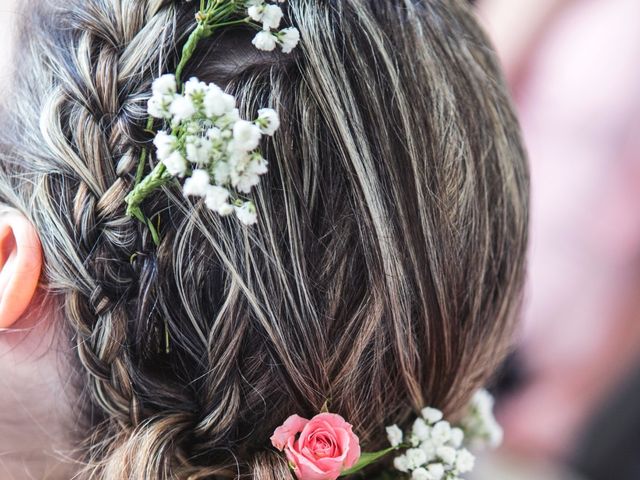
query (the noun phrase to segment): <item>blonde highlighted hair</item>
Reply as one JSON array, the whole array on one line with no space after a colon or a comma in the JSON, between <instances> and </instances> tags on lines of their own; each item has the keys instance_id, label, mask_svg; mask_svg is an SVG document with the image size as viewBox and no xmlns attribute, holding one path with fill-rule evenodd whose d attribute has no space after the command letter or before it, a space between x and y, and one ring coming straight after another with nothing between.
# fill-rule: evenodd
<instances>
[{"instance_id":1,"label":"blonde highlighted hair","mask_svg":"<svg viewBox=\"0 0 640 480\"><path fill-rule=\"evenodd\" d=\"M237 97L246 117L267 104L281 112L282 129L261 146L271 168L254 197L260 214L258 225L247 229L184 198L174 186L166 187L143 205L160 228L161 242L156 249L145 226L125 215L124 197L131 187L140 152L152 139L144 129L151 81L161 73L173 71L182 45L193 25L194 3L162 0L71 0L33 3L25 13L10 100L3 106L0 123L0 202L24 212L39 229L47 262L41 286L63 313L61 321L73 346L84 467L81 478L110 480L232 478L279 480L292 478L284 457L270 446L269 435L289 414L315 415L325 402L352 423L364 449L371 451L385 446L385 424L407 424L422 405L434 405L454 416L504 356L520 300L527 238L528 171L517 125L494 54L463 0L288 0L287 13L303 35L300 47L291 54L257 52L250 43L252 32L239 29L224 30L202 46L184 74L220 84ZM373 478L386 462L371 465L366 478Z\"/></svg>"}]
</instances>

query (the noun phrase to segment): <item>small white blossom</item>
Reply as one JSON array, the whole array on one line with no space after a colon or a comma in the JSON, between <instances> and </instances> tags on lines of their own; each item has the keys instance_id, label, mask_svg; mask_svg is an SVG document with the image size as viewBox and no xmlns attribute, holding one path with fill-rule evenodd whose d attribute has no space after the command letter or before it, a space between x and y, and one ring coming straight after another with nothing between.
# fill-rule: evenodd
<instances>
[{"instance_id":1,"label":"small white blossom","mask_svg":"<svg viewBox=\"0 0 640 480\"><path fill-rule=\"evenodd\" d=\"M231 183L239 192L246 193L250 193L252 188L260 183L260 175L267 173L267 161L258 155L259 156L247 157L249 161L240 172L232 170L231 177Z\"/></svg>"},{"instance_id":2,"label":"small white blossom","mask_svg":"<svg viewBox=\"0 0 640 480\"><path fill-rule=\"evenodd\" d=\"M283 12L281 8L276 5L270 4L265 6L263 11L261 20L262 20L264 30L277 29L280 25L281 21L283 17Z\"/></svg>"},{"instance_id":3,"label":"small white blossom","mask_svg":"<svg viewBox=\"0 0 640 480\"><path fill-rule=\"evenodd\" d=\"M403 442L403 432L398 426L394 424L394 425L386 427L387 437L391 446L396 447Z\"/></svg>"},{"instance_id":4,"label":"small white blossom","mask_svg":"<svg viewBox=\"0 0 640 480\"><path fill-rule=\"evenodd\" d=\"M278 5L260 3L260 4L251 5L248 9L247 13L251 19L257 22L262 22L263 26L263 30L269 30L278 28L283 17L282 9Z\"/></svg>"},{"instance_id":5,"label":"small white blossom","mask_svg":"<svg viewBox=\"0 0 640 480\"><path fill-rule=\"evenodd\" d=\"M192 176L186 179L183 188L183 194L186 196L195 196L206 197L209 190L210 184L210 176L206 170L197 169L192 172Z\"/></svg>"},{"instance_id":6,"label":"small white blossom","mask_svg":"<svg viewBox=\"0 0 640 480\"><path fill-rule=\"evenodd\" d=\"M300 40L300 33L298 29L294 27L288 27L281 30L278 35L280 42L282 46L282 51L285 53L290 53L298 44Z\"/></svg>"},{"instance_id":7,"label":"small white blossom","mask_svg":"<svg viewBox=\"0 0 640 480\"><path fill-rule=\"evenodd\" d=\"M155 118L163 119L167 120L171 118L171 113L169 112L169 108L173 100L173 97L160 97L154 96L149 99L147 107L147 111L149 115Z\"/></svg>"},{"instance_id":8,"label":"small white blossom","mask_svg":"<svg viewBox=\"0 0 640 480\"><path fill-rule=\"evenodd\" d=\"M207 84L198 80L198 79L194 77L187 81L184 85L184 89L185 95L189 97L193 100L195 98L202 98L208 90Z\"/></svg>"},{"instance_id":9,"label":"small white blossom","mask_svg":"<svg viewBox=\"0 0 640 480\"><path fill-rule=\"evenodd\" d=\"M503 434L502 429L497 422L493 414L494 399L488 391L484 390L479 390L473 397L467 414L462 422L462 426L467 434L468 439L471 444L477 447L482 447L487 445L496 448L502 442Z\"/></svg>"},{"instance_id":10,"label":"small white blossom","mask_svg":"<svg viewBox=\"0 0 640 480\"><path fill-rule=\"evenodd\" d=\"M412 472L411 480L434 480L432 476L425 468L421 467Z\"/></svg>"},{"instance_id":11,"label":"small white blossom","mask_svg":"<svg viewBox=\"0 0 640 480\"><path fill-rule=\"evenodd\" d=\"M172 116L174 125L177 125L187 120L189 120L194 116L197 111L193 102L190 98L182 96L177 96L170 105L169 110Z\"/></svg>"},{"instance_id":12,"label":"small white blossom","mask_svg":"<svg viewBox=\"0 0 640 480\"><path fill-rule=\"evenodd\" d=\"M235 211L237 216L240 221L246 225L251 225L257 223L257 213L254 205L250 202L245 202L241 207L235 207Z\"/></svg>"},{"instance_id":13,"label":"small white blossom","mask_svg":"<svg viewBox=\"0 0 640 480\"><path fill-rule=\"evenodd\" d=\"M417 468L423 465L427 462L427 458L425 454L421 449L417 448L411 448L406 451L407 460L408 458L410 468L413 469Z\"/></svg>"},{"instance_id":14,"label":"small white blossom","mask_svg":"<svg viewBox=\"0 0 640 480\"><path fill-rule=\"evenodd\" d=\"M432 440L428 440L421 443L420 443L419 447L425 454L427 458L427 461L431 461L437 457L436 453L438 446L439 445L434 444Z\"/></svg>"},{"instance_id":15,"label":"small white blossom","mask_svg":"<svg viewBox=\"0 0 640 480\"><path fill-rule=\"evenodd\" d=\"M207 164L210 162L211 150L212 146L209 139L191 136L187 138L186 145L186 157L190 162L200 164Z\"/></svg>"},{"instance_id":16,"label":"small white blossom","mask_svg":"<svg viewBox=\"0 0 640 480\"><path fill-rule=\"evenodd\" d=\"M430 424L434 424L438 422L443 419L443 413L439 410L431 407L427 407L421 410L421 414L424 419Z\"/></svg>"},{"instance_id":17,"label":"small white blossom","mask_svg":"<svg viewBox=\"0 0 640 480\"><path fill-rule=\"evenodd\" d=\"M419 441L424 441L430 438L431 429L427 424L422 418L418 418L413 422L412 433Z\"/></svg>"},{"instance_id":18,"label":"small white blossom","mask_svg":"<svg viewBox=\"0 0 640 480\"><path fill-rule=\"evenodd\" d=\"M153 81L152 86L152 93L154 97L170 96L176 93L177 89L175 75L171 74L165 74Z\"/></svg>"},{"instance_id":19,"label":"small white blossom","mask_svg":"<svg viewBox=\"0 0 640 480\"><path fill-rule=\"evenodd\" d=\"M231 181L231 169L230 165L226 162L219 162L214 166L214 171L215 183L219 185L225 185Z\"/></svg>"},{"instance_id":20,"label":"small white blossom","mask_svg":"<svg viewBox=\"0 0 640 480\"><path fill-rule=\"evenodd\" d=\"M450 424L446 421L440 421L432 427L431 436L432 441L439 445L442 445L449 441L451 434L451 429Z\"/></svg>"},{"instance_id":21,"label":"small white blossom","mask_svg":"<svg viewBox=\"0 0 640 480\"><path fill-rule=\"evenodd\" d=\"M403 454L398 456L394 458L394 468L400 471L405 473L409 471L409 461L406 455Z\"/></svg>"},{"instance_id":22,"label":"small white blossom","mask_svg":"<svg viewBox=\"0 0 640 480\"><path fill-rule=\"evenodd\" d=\"M457 455L455 466L456 470L460 473L466 473L471 471L474 467L475 459L474 455L470 453L467 449L461 449Z\"/></svg>"},{"instance_id":23,"label":"small white blossom","mask_svg":"<svg viewBox=\"0 0 640 480\"><path fill-rule=\"evenodd\" d=\"M257 33L253 39L252 43L257 49L265 51L271 51L275 49L276 45L276 38L273 34L268 31L263 30Z\"/></svg>"},{"instance_id":24,"label":"small white blossom","mask_svg":"<svg viewBox=\"0 0 640 480\"><path fill-rule=\"evenodd\" d=\"M156 148L156 155L158 160L162 161L166 159L175 151L177 144L177 138L174 136L169 134L165 131L160 130L162 131L158 131L153 141Z\"/></svg>"},{"instance_id":25,"label":"small white blossom","mask_svg":"<svg viewBox=\"0 0 640 480\"><path fill-rule=\"evenodd\" d=\"M245 120L238 120L233 127L233 148L242 151L250 151L257 148L262 134L258 126Z\"/></svg>"},{"instance_id":26,"label":"small white blossom","mask_svg":"<svg viewBox=\"0 0 640 480\"><path fill-rule=\"evenodd\" d=\"M210 210L215 211L219 213L221 208L225 206L229 197L229 191L222 187L213 185L210 185L207 189L205 196L205 204Z\"/></svg>"},{"instance_id":27,"label":"small white blossom","mask_svg":"<svg viewBox=\"0 0 640 480\"><path fill-rule=\"evenodd\" d=\"M279 117L276 111L270 108L264 108L259 110L258 111L258 118L256 121L262 133L270 136L274 135L275 131L280 127L280 122Z\"/></svg>"},{"instance_id":28,"label":"small white blossom","mask_svg":"<svg viewBox=\"0 0 640 480\"><path fill-rule=\"evenodd\" d=\"M442 446L437 448L437 455L445 464L451 466L455 464L457 452L455 448L448 446Z\"/></svg>"},{"instance_id":29,"label":"small white blossom","mask_svg":"<svg viewBox=\"0 0 640 480\"><path fill-rule=\"evenodd\" d=\"M453 447L457 448L461 447L464 440L464 433L461 429L456 427L451 429L449 442L451 443Z\"/></svg>"},{"instance_id":30,"label":"small white blossom","mask_svg":"<svg viewBox=\"0 0 640 480\"><path fill-rule=\"evenodd\" d=\"M235 208L234 206L227 203L220 206L217 211L219 215L224 216L230 215L234 212Z\"/></svg>"},{"instance_id":31,"label":"small white blossom","mask_svg":"<svg viewBox=\"0 0 640 480\"><path fill-rule=\"evenodd\" d=\"M212 127L207 130L206 135L207 139L211 140L213 142L222 140L222 131L220 128L216 127Z\"/></svg>"},{"instance_id":32,"label":"small white blossom","mask_svg":"<svg viewBox=\"0 0 640 480\"><path fill-rule=\"evenodd\" d=\"M433 463L435 464L431 464L427 467L428 471L433 479L434 480L441 480L445 474L445 470L444 466L440 463Z\"/></svg>"},{"instance_id":33,"label":"small white blossom","mask_svg":"<svg viewBox=\"0 0 640 480\"><path fill-rule=\"evenodd\" d=\"M182 177L186 174L187 168L187 162L179 151L175 151L161 162L166 166L167 170L171 175L176 176Z\"/></svg>"},{"instance_id":34,"label":"small white blossom","mask_svg":"<svg viewBox=\"0 0 640 480\"><path fill-rule=\"evenodd\" d=\"M235 107L235 99L232 95L225 93L222 89L211 83L204 98L205 115L210 118L217 117L231 112Z\"/></svg>"}]
</instances>

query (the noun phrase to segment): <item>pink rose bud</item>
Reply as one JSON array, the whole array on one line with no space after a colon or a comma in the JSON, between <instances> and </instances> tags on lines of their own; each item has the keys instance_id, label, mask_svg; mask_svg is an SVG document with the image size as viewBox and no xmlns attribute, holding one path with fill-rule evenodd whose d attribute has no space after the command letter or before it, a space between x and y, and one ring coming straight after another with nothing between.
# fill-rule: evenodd
<instances>
[{"instance_id":1,"label":"pink rose bud","mask_svg":"<svg viewBox=\"0 0 640 480\"><path fill-rule=\"evenodd\" d=\"M298 480L336 480L343 471L353 467L360 457L361 453L358 437L352 432L352 425L346 422L340 415L328 413L321 413L309 420L303 418L297 415L292 415L279 427L275 430L271 440L273 445L280 451L284 450Z\"/></svg>"}]
</instances>

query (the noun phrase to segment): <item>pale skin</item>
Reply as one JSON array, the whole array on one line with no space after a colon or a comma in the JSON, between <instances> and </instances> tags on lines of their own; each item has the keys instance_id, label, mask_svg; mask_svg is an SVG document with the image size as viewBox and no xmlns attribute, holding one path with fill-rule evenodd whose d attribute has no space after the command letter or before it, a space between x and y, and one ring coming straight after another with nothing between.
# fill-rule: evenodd
<instances>
[{"instance_id":1,"label":"pale skin","mask_svg":"<svg viewBox=\"0 0 640 480\"><path fill-rule=\"evenodd\" d=\"M70 370L63 365L62 348L58 339L51 308L43 304L38 286L41 278L43 255L37 232L31 223L17 211L5 209L0 204L0 477L4 480L51 479L68 479L72 477L74 466L63 458L69 455L68 433L73 427L67 394L72 390L64 388L67 381L60 375ZM11 50L13 37L13 26L17 22L16 2L12 0L0 0L0 88L5 89L10 83Z\"/></svg>"},{"instance_id":2,"label":"pale skin","mask_svg":"<svg viewBox=\"0 0 640 480\"><path fill-rule=\"evenodd\" d=\"M71 390L64 387L68 381L63 374L69 370L63 365L62 344L56 336L56 325L51 310L41 301L38 287L43 261L42 251L36 230L26 218L17 212L0 212L0 396L2 400L0 412L0 479L67 479L72 477L72 465L64 458L69 456L68 432L73 428L69 394Z\"/></svg>"}]
</instances>

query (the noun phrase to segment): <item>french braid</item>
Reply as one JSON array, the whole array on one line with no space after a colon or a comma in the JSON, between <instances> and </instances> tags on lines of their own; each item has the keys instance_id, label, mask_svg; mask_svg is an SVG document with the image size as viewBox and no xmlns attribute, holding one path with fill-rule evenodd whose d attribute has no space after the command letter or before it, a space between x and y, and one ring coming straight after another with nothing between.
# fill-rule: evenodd
<instances>
[{"instance_id":1,"label":"french braid","mask_svg":"<svg viewBox=\"0 0 640 480\"><path fill-rule=\"evenodd\" d=\"M243 116L253 117L258 107L273 106L282 114L282 129L262 147L271 169L255 195L261 221L249 230L186 199L170 184L142 205L160 229L162 243L155 247L146 227L125 215L124 198L131 187L142 149L149 146L145 109L153 78L174 70L181 46L193 24L194 3L153 0L40 1L27 8L14 79L14 98L3 105L0 120L0 200L27 214L40 232L47 262L42 288L50 294L75 347L82 420L84 478L98 480L240 478L274 480L293 479L285 458L269 446L270 433L291 413L311 417L326 403L352 423L367 451L385 447L384 424L405 424L427 403L455 415L503 357L520 300L527 235L528 173L517 127L496 61L464 0L288 0L289 15L302 34L302 44L293 55L256 53L245 30L224 31L203 45L184 74L219 83L238 98ZM371 466L366 478L373 478L386 462Z\"/></svg>"}]
</instances>

